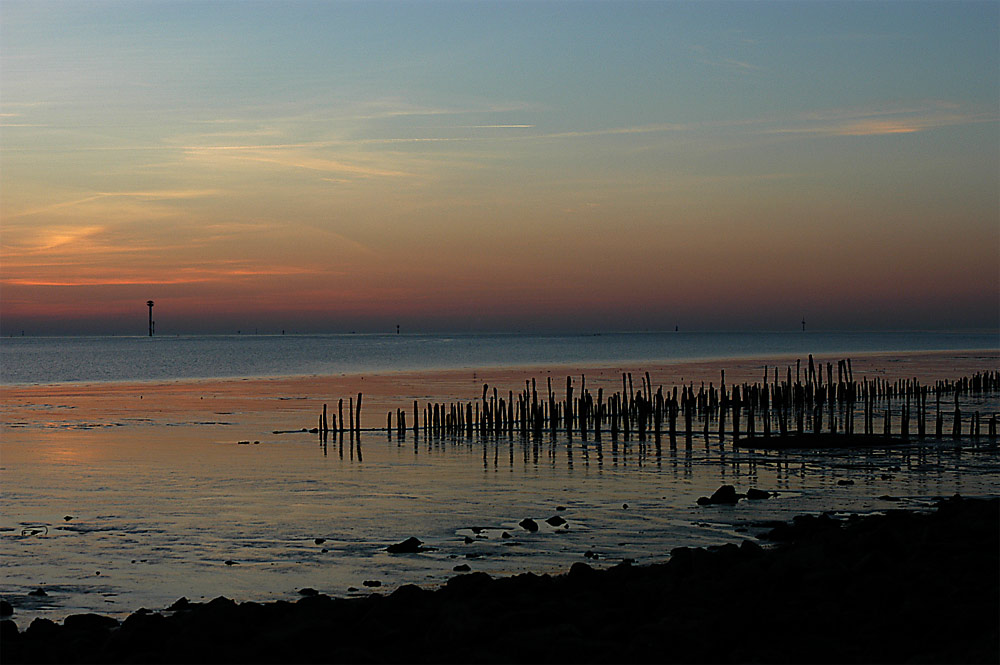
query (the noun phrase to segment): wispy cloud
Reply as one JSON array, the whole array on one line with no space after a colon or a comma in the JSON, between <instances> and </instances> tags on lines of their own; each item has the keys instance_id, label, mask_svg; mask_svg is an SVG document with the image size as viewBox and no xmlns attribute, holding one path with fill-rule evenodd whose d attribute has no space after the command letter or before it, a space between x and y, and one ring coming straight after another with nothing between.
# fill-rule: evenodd
<instances>
[{"instance_id":1,"label":"wispy cloud","mask_svg":"<svg viewBox=\"0 0 1000 665\"><path fill-rule=\"evenodd\" d=\"M810 136L833 136L850 137L916 133L945 127L998 121L998 113L969 111L949 102L934 102L923 105L866 109L836 109L804 114L781 122L782 126L762 129L761 133Z\"/></svg>"},{"instance_id":2,"label":"wispy cloud","mask_svg":"<svg viewBox=\"0 0 1000 665\"><path fill-rule=\"evenodd\" d=\"M64 209L76 207L104 199L124 198L129 199L138 199L150 201L162 201L176 199L187 199L210 196L219 193L218 190L208 189L210 190L154 190L142 191L98 192L86 197L64 201L22 211L5 214L7 221L31 216L50 213Z\"/></svg>"}]
</instances>

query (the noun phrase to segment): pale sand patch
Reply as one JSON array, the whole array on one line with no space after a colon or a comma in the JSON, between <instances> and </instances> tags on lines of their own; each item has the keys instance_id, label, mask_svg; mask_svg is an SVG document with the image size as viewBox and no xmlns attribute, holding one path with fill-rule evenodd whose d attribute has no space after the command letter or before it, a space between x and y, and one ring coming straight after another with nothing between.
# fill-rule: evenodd
<instances>
[{"instance_id":1,"label":"pale sand patch","mask_svg":"<svg viewBox=\"0 0 1000 665\"><path fill-rule=\"evenodd\" d=\"M413 402L417 400L421 413L428 403L480 400L484 383L506 398L511 390L516 396L533 378L541 400L546 398L548 378L558 399L565 395L567 375L572 377L576 395L584 384L593 394L603 387L605 394L622 391L622 374L632 372L632 389L640 390L642 373L649 372L653 386L667 389L684 384L719 384L724 369L727 384L762 381L767 366L770 381L777 366L780 380L786 378L789 367L795 380L797 359L801 360L801 375L804 381L808 356L774 356L737 359L687 360L675 363L532 367L472 368L455 370L309 376L126 383L57 384L25 387L5 387L0 390L3 429L18 425L131 424L144 421L195 424L225 421L254 426L264 431L315 427L324 402L332 415L338 413L338 400L343 398L345 419L350 399L363 392L362 426L368 428L385 427L387 411L407 410L407 425L412 427ZM952 380L1000 367L1000 350L975 350L971 351L887 352L851 355L854 378L878 378L891 381L916 378L925 384L940 380ZM842 356L815 355L815 363L836 363Z\"/></svg>"}]
</instances>

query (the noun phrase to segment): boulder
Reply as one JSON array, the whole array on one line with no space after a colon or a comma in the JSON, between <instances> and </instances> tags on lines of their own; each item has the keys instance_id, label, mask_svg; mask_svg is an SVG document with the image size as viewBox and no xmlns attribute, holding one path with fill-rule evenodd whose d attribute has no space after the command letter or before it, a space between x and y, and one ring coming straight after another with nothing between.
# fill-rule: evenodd
<instances>
[{"instance_id":1,"label":"boulder","mask_svg":"<svg viewBox=\"0 0 1000 665\"><path fill-rule=\"evenodd\" d=\"M532 533L537 532L539 528L537 524L533 519L529 518L524 518L519 524L520 527Z\"/></svg>"}]
</instances>

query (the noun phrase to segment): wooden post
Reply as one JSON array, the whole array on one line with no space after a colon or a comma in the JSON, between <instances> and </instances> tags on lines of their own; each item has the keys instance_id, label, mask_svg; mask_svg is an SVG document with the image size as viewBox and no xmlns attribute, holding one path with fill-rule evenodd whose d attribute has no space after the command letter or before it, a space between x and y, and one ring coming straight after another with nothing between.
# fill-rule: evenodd
<instances>
[{"instance_id":1,"label":"wooden post","mask_svg":"<svg viewBox=\"0 0 1000 665\"><path fill-rule=\"evenodd\" d=\"M356 407L356 425L358 434L360 434L361 428L361 417L362 397L362 393L358 392L358 399Z\"/></svg>"}]
</instances>

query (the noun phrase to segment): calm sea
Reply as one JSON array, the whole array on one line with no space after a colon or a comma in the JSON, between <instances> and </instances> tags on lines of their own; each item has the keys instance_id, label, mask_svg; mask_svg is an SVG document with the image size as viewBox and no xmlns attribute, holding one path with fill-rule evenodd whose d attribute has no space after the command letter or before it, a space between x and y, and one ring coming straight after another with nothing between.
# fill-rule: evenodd
<instances>
[{"instance_id":1,"label":"calm sea","mask_svg":"<svg viewBox=\"0 0 1000 665\"><path fill-rule=\"evenodd\" d=\"M1000 332L978 333L956 332L809 332L728 333L716 332L630 333L578 335L498 334L377 335L373 334L188 336L162 337L15 337L0 339L0 384L23 384L310 375L478 367L655 362L763 356L901 351L1000 349Z\"/></svg>"}]
</instances>

